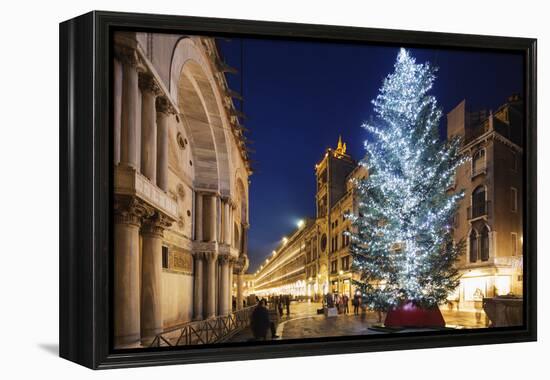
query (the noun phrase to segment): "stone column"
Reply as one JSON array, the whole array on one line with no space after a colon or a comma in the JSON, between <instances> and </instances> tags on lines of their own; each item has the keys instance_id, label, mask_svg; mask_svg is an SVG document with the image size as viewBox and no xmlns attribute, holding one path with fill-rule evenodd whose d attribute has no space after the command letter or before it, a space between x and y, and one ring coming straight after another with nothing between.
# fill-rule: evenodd
<instances>
[{"instance_id":1,"label":"stone column","mask_svg":"<svg viewBox=\"0 0 550 380\"><path fill-rule=\"evenodd\" d=\"M203 194L199 192L195 192L195 241L202 242L204 237L203 232Z\"/></svg>"},{"instance_id":2,"label":"stone column","mask_svg":"<svg viewBox=\"0 0 550 380\"><path fill-rule=\"evenodd\" d=\"M216 312L216 274L217 254L214 252L207 252L205 256L207 263L207 276L206 299L206 313L205 317L208 318L214 317Z\"/></svg>"},{"instance_id":3,"label":"stone column","mask_svg":"<svg viewBox=\"0 0 550 380\"><path fill-rule=\"evenodd\" d=\"M242 242L241 247L239 247L241 250L241 254L246 255L247 257L248 247L248 233L249 225L247 224L243 224L242 227Z\"/></svg>"},{"instance_id":4,"label":"stone column","mask_svg":"<svg viewBox=\"0 0 550 380\"><path fill-rule=\"evenodd\" d=\"M223 242L226 244L231 245L231 231L230 210L230 203L229 199L227 199L223 202L224 216L224 221L223 225L224 229L224 238Z\"/></svg>"},{"instance_id":5,"label":"stone column","mask_svg":"<svg viewBox=\"0 0 550 380\"><path fill-rule=\"evenodd\" d=\"M226 315L229 313L228 302L228 293L229 271L229 259L226 255L220 256L218 260L220 264L220 294L218 300L218 309L220 315Z\"/></svg>"},{"instance_id":6,"label":"stone column","mask_svg":"<svg viewBox=\"0 0 550 380\"><path fill-rule=\"evenodd\" d=\"M120 149L120 163L136 169L138 168L137 155L137 121L136 119L138 107L138 58L135 50L128 48L122 48L117 52L122 64L122 70L123 76L122 80L121 101Z\"/></svg>"},{"instance_id":7,"label":"stone column","mask_svg":"<svg viewBox=\"0 0 550 380\"><path fill-rule=\"evenodd\" d=\"M120 161L121 128L121 112L122 90L122 64L118 59L114 59L113 69L114 73L113 96L113 111L114 115L113 126L113 148L114 164L117 165Z\"/></svg>"},{"instance_id":8,"label":"stone column","mask_svg":"<svg viewBox=\"0 0 550 380\"><path fill-rule=\"evenodd\" d=\"M142 344L149 344L157 334L161 333L163 328L162 323L162 307L161 309L162 285L161 279L162 271L162 240L165 223L160 215L157 214L145 222L142 229L142 273L141 296L141 338Z\"/></svg>"},{"instance_id":9,"label":"stone column","mask_svg":"<svg viewBox=\"0 0 550 380\"><path fill-rule=\"evenodd\" d=\"M203 263L204 255L201 253L195 253L194 258L194 284L193 307L193 320L201 320L204 318L203 313Z\"/></svg>"},{"instance_id":10,"label":"stone column","mask_svg":"<svg viewBox=\"0 0 550 380\"><path fill-rule=\"evenodd\" d=\"M236 310L241 310L243 306L243 275L241 270L239 269L237 273L237 294L236 301L237 305Z\"/></svg>"},{"instance_id":11,"label":"stone column","mask_svg":"<svg viewBox=\"0 0 550 380\"><path fill-rule=\"evenodd\" d=\"M227 294L228 300L228 307L229 313L233 311L232 307L233 291L233 277L234 279L233 273L235 260L233 259L229 260L228 269L229 276L228 283L228 296Z\"/></svg>"},{"instance_id":12,"label":"stone column","mask_svg":"<svg viewBox=\"0 0 550 380\"><path fill-rule=\"evenodd\" d=\"M217 203L217 195L210 195L208 198L210 203L209 212L209 218L208 223L209 221L209 241L213 242L217 241L217 226L218 222Z\"/></svg>"},{"instance_id":13,"label":"stone column","mask_svg":"<svg viewBox=\"0 0 550 380\"><path fill-rule=\"evenodd\" d=\"M233 223L234 215L234 211L233 202L231 201L229 201L229 245L232 246L233 246L234 236L234 221Z\"/></svg>"},{"instance_id":14,"label":"stone column","mask_svg":"<svg viewBox=\"0 0 550 380\"><path fill-rule=\"evenodd\" d=\"M114 343L116 348L137 343L140 338L140 313L139 290L140 279L139 268L139 233L140 221L142 213L138 205L131 199L125 199L123 203L119 201L115 202L114 240L114 303Z\"/></svg>"},{"instance_id":15,"label":"stone column","mask_svg":"<svg viewBox=\"0 0 550 380\"><path fill-rule=\"evenodd\" d=\"M170 104L167 98L163 97L157 97L156 101L157 117L157 174L157 184L162 190L167 191L168 189L168 140L169 136L168 123L169 116L175 113L175 111Z\"/></svg>"},{"instance_id":16,"label":"stone column","mask_svg":"<svg viewBox=\"0 0 550 380\"><path fill-rule=\"evenodd\" d=\"M142 95L141 118L141 173L148 178L153 184L157 184L157 135L156 112L156 97L161 94L160 88L151 74L145 73L139 74L139 85Z\"/></svg>"}]
</instances>

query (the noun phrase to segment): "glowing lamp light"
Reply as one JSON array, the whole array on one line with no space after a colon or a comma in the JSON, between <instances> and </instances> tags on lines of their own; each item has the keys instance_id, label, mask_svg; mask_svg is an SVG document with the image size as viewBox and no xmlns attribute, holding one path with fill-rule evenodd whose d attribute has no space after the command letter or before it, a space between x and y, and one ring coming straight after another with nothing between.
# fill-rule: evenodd
<instances>
[{"instance_id":1,"label":"glowing lamp light","mask_svg":"<svg viewBox=\"0 0 550 380\"><path fill-rule=\"evenodd\" d=\"M341 275L343 275L344 271L343 273L343 270L340 270L339 273Z\"/></svg>"},{"instance_id":2,"label":"glowing lamp light","mask_svg":"<svg viewBox=\"0 0 550 380\"><path fill-rule=\"evenodd\" d=\"M302 219L297 222L297 226L298 228L302 228L305 224L305 221Z\"/></svg>"},{"instance_id":3,"label":"glowing lamp light","mask_svg":"<svg viewBox=\"0 0 550 380\"><path fill-rule=\"evenodd\" d=\"M283 244L286 244L288 242L288 238L287 237L283 237L282 240Z\"/></svg>"}]
</instances>

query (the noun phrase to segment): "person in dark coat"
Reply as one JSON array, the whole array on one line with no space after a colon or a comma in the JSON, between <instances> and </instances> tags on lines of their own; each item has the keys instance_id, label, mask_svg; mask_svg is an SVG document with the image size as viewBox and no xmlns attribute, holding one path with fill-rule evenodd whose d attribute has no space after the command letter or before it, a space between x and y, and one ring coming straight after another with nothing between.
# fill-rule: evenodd
<instances>
[{"instance_id":1,"label":"person in dark coat","mask_svg":"<svg viewBox=\"0 0 550 380\"><path fill-rule=\"evenodd\" d=\"M278 296L276 299L276 303L279 314L279 316L283 317L283 301L282 296Z\"/></svg>"},{"instance_id":2,"label":"person in dark coat","mask_svg":"<svg viewBox=\"0 0 550 380\"><path fill-rule=\"evenodd\" d=\"M270 321L268 309L266 307L266 301L262 299L253 311L251 317L251 329L255 339L258 340L266 340L267 331L270 327Z\"/></svg>"}]
</instances>

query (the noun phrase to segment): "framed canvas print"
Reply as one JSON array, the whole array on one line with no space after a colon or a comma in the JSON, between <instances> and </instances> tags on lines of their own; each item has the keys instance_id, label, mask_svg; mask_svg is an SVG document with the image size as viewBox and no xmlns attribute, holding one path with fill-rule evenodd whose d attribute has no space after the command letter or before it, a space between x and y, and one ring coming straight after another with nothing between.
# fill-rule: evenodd
<instances>
[{"instance_id":1,"label":"framed canvas print","mask_svg":"<svg viewBox=\"0 0 550 380\"><path fill-rule=\"evenodd\" d=\"M531 39L106 12L92 12L60 24L60 356L92 368L106 368L390 350L527 341L536 340L536 40Z\"/></svg>"}]
</instances>

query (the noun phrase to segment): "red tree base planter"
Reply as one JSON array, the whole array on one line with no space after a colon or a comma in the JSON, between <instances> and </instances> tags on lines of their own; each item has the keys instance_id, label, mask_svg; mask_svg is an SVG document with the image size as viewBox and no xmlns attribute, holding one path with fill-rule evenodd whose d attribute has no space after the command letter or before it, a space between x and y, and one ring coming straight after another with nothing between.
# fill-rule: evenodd
<instances>
[{"instance_id":1,"label":"red tree base planter","mask_svg":"<svg viewBox=\"0 0 550 380\"><path fill-rule=\"evenodd\" d=\"M415 303L409 301L396 308L389 310L384 323L384 326L393 328L402 327L445 327L445 322L438 306L428 309L419 307L413 304Z\"/></svg>"}]
</instances>

